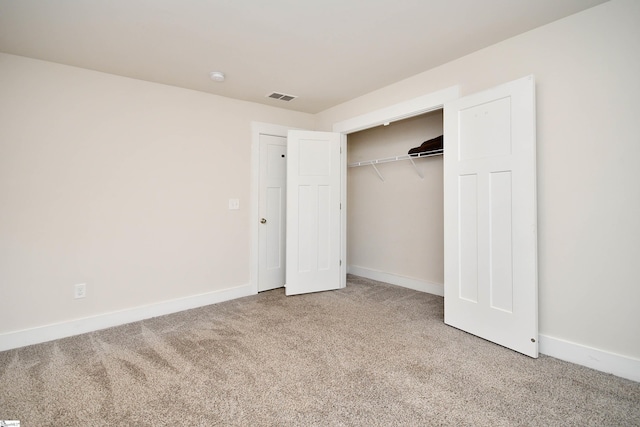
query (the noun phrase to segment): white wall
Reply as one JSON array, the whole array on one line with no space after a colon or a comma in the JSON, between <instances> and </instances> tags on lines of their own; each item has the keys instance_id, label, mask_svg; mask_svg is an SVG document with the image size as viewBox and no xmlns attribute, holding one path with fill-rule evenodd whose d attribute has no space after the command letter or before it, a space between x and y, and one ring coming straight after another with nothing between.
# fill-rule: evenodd
<instances>
[{"instance_id":1,"label":"white wall","mask_svg":"<svg viewBox=\"0 0 640 427\"><path fill-rule=\"evenodd\" d=\"M541 334L640 359L640 262L640 170L635 163L640 156L640 79L640 1L615 0L506 41L313 116L60 65L0 54L0 300L2 308L1 334L246 285L249 281L249 201L251 121L327 130L335 123L459 83L464 96L531 73L537 79L540 325ZM72 285L88 283L87 299L72 300ZM241 211L227 211L230 197L241 199Z\"/></svg>"},{"instance_id":2,"label":"white wall","mask_svg":"<svg viewBox=\"0 0 640 427\"><path fill-rule=\"evenodd\" d=\"M9 55L0 54L0 299L2 306L1 334L79 319L242 286L249 284L250 240L249 229L251 120L304 128L313 127L313 116L182 89ZM87 283L87 298L78 300L72 298L73 284ZM228 211L228 198L240 198L240 211Z\"/></svg>"},{"instance_id":3,"label":"white wall","mask_svg":"<svg viewBox=\"0 0 640 427\"><path fill-rule=\"evenodd\" d=\"M420 177L408 160L377 165L385 180L381 180L371 166L349 168L347 175L347 257L349 266L388 273L437 285L441 288L444 282L443 211L443 181L442 156L414 159L416 166L424 178ZM443 134L443 119L442 110L358 132L348 135L348 163L406 155L409 149L420 145L424 141Z\"/></svg>"},{"instance_id":4,"label":"white wall","mask_svg":"<svg viewBox=\"0 0 640 427\"><path fill-rule=\"evenodd\" d=\"M640 78L640 3L636 0L615 0L508 40L323 112L317 116L319 129L330 130L333 124L459 83L463 96L533 73L537 82L538 201L539 235L539 325L541 334L609 352L640 359L640 239L640 168L636 165L640 155Z\"/></svg>"}]
</instances>

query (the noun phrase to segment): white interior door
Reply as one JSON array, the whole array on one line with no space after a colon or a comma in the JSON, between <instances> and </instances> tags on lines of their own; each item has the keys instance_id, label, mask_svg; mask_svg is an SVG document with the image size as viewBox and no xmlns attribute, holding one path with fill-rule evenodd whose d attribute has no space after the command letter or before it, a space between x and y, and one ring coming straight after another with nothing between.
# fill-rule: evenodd
<instances>
[{"instance_id":1,"label":"white interior door","mask_svg":"<svg viewBox=\"0 0 640 427\"><path fill-rule=\"evenodd\" d=\"M264 291L284 286L285 282L286 237L285 239L286 221L286 138L282 137L261 134L259 142L259 223L258 236L259 242L258 291Z\"/></svg>"},{"instance_id":2,"label":"white interior door","mask_svg":"<svg viewBox=\"0 0 640 427\"><path fill-rule=\"evenodd\" d=\"M340 149L341 135L337 133L301 131L289 131L287 145L287 171L286 294L291 295L337 289L340 287L341 220L340 209L341 196Z\"/></svg>"},{"instance_id":3,"label":"white interior door","mask_svg":"<svg viewBox=\"0 0 640 427\"><path fill-rule=\"evenodd\" d=\"M444 189L445 245L445 323L532 357L538 357L537 290L537 236L535 142L535 83L532 75L477 94L458 99L445 105Z\"/></svg>"}]
</instances>

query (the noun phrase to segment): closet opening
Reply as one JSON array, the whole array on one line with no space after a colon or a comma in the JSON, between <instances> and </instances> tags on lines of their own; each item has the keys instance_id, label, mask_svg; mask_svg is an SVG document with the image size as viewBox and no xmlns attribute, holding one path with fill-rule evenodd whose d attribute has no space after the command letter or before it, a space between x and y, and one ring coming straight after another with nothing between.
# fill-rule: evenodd
<instances>
[{"instance_id":1,"label":"closet opening","mask_svg":"<svg viewBox=\"0 0 640 427\"><path fill-rule=\"evenodd\" d=\"M443 110L439 109L416 116L352 133L347 135L347 272L356 275L443 296L444 290L443 154L430 149L426 154L409 156L409 151L420 146L425 142L443 135Z\"/></svg>"}]
</instances>

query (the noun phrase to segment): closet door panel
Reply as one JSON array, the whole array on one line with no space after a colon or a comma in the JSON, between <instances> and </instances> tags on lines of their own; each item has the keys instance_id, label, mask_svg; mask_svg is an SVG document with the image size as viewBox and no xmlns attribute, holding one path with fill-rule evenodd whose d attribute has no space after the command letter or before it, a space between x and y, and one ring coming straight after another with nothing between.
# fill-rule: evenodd
<instances>
[{"instance_id":1,"label":"closet door panel","mask_svg":"<svg viewBox=\"0 0 640 427\"><path fill-rule=\"evenodd\" d=\"M445 105L444 175L445 259L445 323L533 357L538 356L536 188L535 149L535 86L533 75L480 93L465 97Z\"/></svg>"},{"instance_id":2,"label":"closet door panel","mask_svg":"<svg viewBox=\"0 0 640 427\"><path fill-rule=\"evenodd\" d=\"M340 207L341 197L340 150L341 134L325 132L290 131L288 136L287 193L287 223L286 294L291 295L338 289L340 285L341 227L341 214Z\"/></svg>"}]
</instances>

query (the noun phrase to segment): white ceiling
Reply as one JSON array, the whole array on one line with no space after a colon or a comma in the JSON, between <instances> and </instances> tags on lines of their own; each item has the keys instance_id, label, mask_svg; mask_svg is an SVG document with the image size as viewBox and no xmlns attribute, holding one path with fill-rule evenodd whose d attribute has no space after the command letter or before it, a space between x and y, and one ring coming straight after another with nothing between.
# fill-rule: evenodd
<instances>
[{"instance_id":1,"label":"white ceiling","mask_svg":"<svg viewBox=\"0 0 640 427\"><path fill-rule=\"evenodd\" d=\"M155 82L311 113L315 113L529 30L607 1L604 0L0 0L0 51ZM289 103L264 97L273 91L299 96ZM209 80L209 71L224 71L228 78L223 84Z\"/></svg>"}]
</instances>

